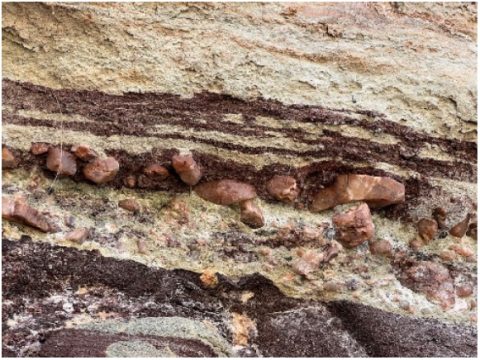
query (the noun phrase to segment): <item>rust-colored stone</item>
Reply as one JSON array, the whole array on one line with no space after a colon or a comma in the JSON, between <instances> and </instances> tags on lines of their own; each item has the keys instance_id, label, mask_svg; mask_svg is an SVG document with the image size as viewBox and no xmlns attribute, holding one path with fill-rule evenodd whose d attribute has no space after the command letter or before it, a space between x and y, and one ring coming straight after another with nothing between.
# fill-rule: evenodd
<instances>
[{"instance_id":1,"label":"rust-colored stone","mask_svg":"<svg viewBox=\"0 0 480 360\"><path fill-rule=\"evenodd\" d=\"M71 151L79 158L84 161L90 161L97 157L98 157L98 155L95 151L91 149L89 145L83 144L76 144L72 146Z\"/></svg>"},{"instance_id":2,"label":"rust-colored stone","mask_svg":"<svg viewBox=\"0 0 480 360\"><path fill-rule=\"evenodd\" d=\"M275 198L285 203L289 204L293 203L300 192L300 190L297 186L295 178L291 176L283 176L275 175L267 184L267 191Z\"/></svg>"},{"instance_id":3,"label":"rust-colored stone","mask_svg":"<svg viewBox=\"0 0 480 360\"><path fill-rule=\"evenodd\" d=\"M471 216L471 214L468 214L467 217L452 228L450 229L449 233L453 236L460 238L464 236L468 228L468 224L470 220Z\"/></svg>"},{"instance_id":4,"label":"rust-colored stone","mask_svg":"<svg viewBox=\"0 0 480 360\"><path fill-rule=\"evenodd\" d=\"M412 238L409 242L409 246L417 250L421 248L423 243L421 238L419 237L414 237L416 238Z\"/></svg>"},{"instance_id":5,"label":"rust-colored stone","mask_svg":"<svg viewBox=\"0 0 480 360\"><path fill-rule=\"evenodd\" d=\"M136 200L132 199L125 199L118 202L119 207L131 212L137 212L140 210L140 206Z\"/></svg>"},{"instance_id":6,"label":"rust-colored stone","mask_svg":"<svg viewBox=\"0 0 480 360\"><path fill-rule=\"evenodd\" d=\"M348 248L352 248L360 245L371 238L374 234L374 226L369 208L367 204L364 203L359 206L351 209L344 213L335 215L333 218L333 222L337 230L337 240L344 246Z\"/></svg>"},{"instance_id":7,"label":"rust-colored stone","mask_svg":"<svg viewBox=\"0 0 480 360\"><path fill-rule=\"evenodd\" d=\"M466 235L474 239L477 239L477 222L474 222L470 224L466 233Z\"/></svg>"},{"instance_id":8,"label":"rust-colored stone","mask_svg":"<svg viewBox=\"0 0 480 360\"><path fill-rule=\"evenodd\" d=\"M209 288L215 288L218 284L218 279L215 273L212 271L208 269L200 276L200 279L205 286Z\"/></svg>"},{"instance_id":9,"label":"rust-colored stone","mask_svg":"<svg viewBox=\"0 0 480 360\"><path fill-rule=\"evenodd\" d=\"M168 171L165 167L158 164L152 164L144 169L144 172L147 177L154 180L161 181L165 180L169 176L169 172Z\"/></svg>"},{"instance_id":10,"label":"rust-colored stone","mask_svg":"<svg viewBox=\"0 0 480 360\"><path fill-rule=\"evenodd\" d=\"M436 207L438 208L435 208L432 214L433 217L437 223L439 229L444 229L446 226L446 218L448 214L448 212L444 209L440 207Z\"/></svg>"},{"instance_id":11,"label":"rust-colored stone","mask_svg":"<svg viewBox=\"0 0 480 360\"><path fill-rule=\"evenodd\" d=\"M87 228L81 227L83 228L78 228L76 229L72 232L67 235L66 240L67 240L81 244L88 238L89 232Z\"/></svg>"},{"instance_id":12,"label":"rust-colored stone","mask_svg":"<svg viewBox=\"0 0 480 360\"><path fill-rule=\"evenodd\" d=\"M375 177L366 175L348 174L337 176L334 184L330 187L320 190L310 207L310 211L316 212L328 209L341 204L356 201L365 201L370 207L374 208L383 207L392 204L404 203L405 199L405 189L404 185L388 177Z\"/></svg>"},{"instance_id":13,"label":"rust-colored stone","mask_svg":"<svg viewBox=\"0 0 480 360\"><path fill-rule=\"evenodd\" d=\"M446 249L443 249L439 254L439 256L442 260L447 261L454 261L456 257L456 253L454 251Z\"/></svg>"},{"instance_id":14,"label":"rust-colored stone","mask_svg":"<svg viewBox=\"0 0 480 360\"><path fill-rule=\"evenodd\" d=\"M196 185L200 181L201 177L201 170L199 165L195 161L192 156L188 155L186 156L177 155L172 157L172 164L175 170L185 184L192 186Z\"/></svg>"},{"instance_id":15,"label":"rust-colored stone","mask_svg":"<svg viewBox=\"0 0 480 360\"><path fill-rule=\"evenodd\" d=\"M44 232L52 232L52 228L49 224L47 220L42 214L32 207L27 204L23 201L18 200L14 200L6 198L2 198L2 218L18 222L23 224L28 225Z\"/></svg>"},{"instance_id":16,"label":"rust-colored stone","mask_svg":"<svg viewBox=\"0 0 480 360\"><path fill-rule=\"evenodd\" d=\"M433 239L437 233L438 229L438 226L436 221L432 219L422 219L417 223L417 227L419 235L427 245Z\"/></svg>"},{"instance_id":17,"label":"rust-colored stone","mask_svg":"<svg viewBox=\"0 0 480 360\"><path fill-rule=\"evenodd\" d=\"M376 241L374 241L369 243L370 252L375 255L383 255L389 257L393 257L394 253L394 252L393 248L390 242L384 239L380 239Z\"/></svg>"},{"instance_id":18,"label":"rust-colored stone","mask_svg":"<svg viewBox=\"0 0 480 360\"><path fill-rule=\"evenodd\" d=\"M46 163L46 167L50 170L58 173L63 175L72 176L76 173L77 169L76 161L74 155L67 151L60 148L56 147L54 148L50 148L48 154Z\"/></svg>"},{"instance_id":19,"label":"rust-colored stone","mask_svg":"<svg viewBox=\"0 0 480 360\"><path fill-rule=\"evenodd\" d=\"M41 142L34 142L36 143L32 143L31 149L31 153L34 155L40 155L48 152L50 148L50 147L47 143Z\"/></svg>"},{"instance_id":20,"label":"rust-colored stone","mask_svg":"<svg viewBox=\"0 0 480 360\"><path fill-rule=\"evenodd\" d=\"M251 185L234 180L219 180L201 184L195 187L195 191L202 199L221 205L230 205L255 198L257 195L255 188Z\"/></svg>"},{"instance_id":21,"label":"rust-colored stone","mask_svg":"<svg viewBox=\"0 0 480 360\"><path fill-rule=\"evenodd\" d=\"M317 252L313 250L307 250L303 255L300 260L295 263L292 267L294 272L300 275L306 275L312 272L318 268L320 264L323 259L323 254Z\"/></svg>"},{"instance_id":22,"label":"rust-colored stone","mask_svg":"<svg viewBox=\"0 0 480 360\"><path fill-rule=\"evenodd\" d=\"M467 258L473 255L474 255L474 251L467 246L466 245L454 244L450 246L451 251L452 250L456 252L455 253L463 257Z\"/></svg>"},{"instance_id":23,"label":"rust-colored stone","mask_svg":"<svg viewBox=\"0 0 480 360\"><path fill-rule=\"evenodd\" d=\"M241 221L250 227L256 229L263 227L265 223L262 213L260 208L251 201L247 200L247 201L243 202L241 206Z\"/></svg>"},{"instance_id":24,"label":"rust-colored stone","mask_svg":"<svg viewBox=\"0 0 480 360\"><path fill-rule=\"evenodd\" d=\"M473 294L473 289L470 285L466 284L457 288L457 295L462 298L467 297Z\"/></svg>"},{"instance_id":25,"label":"rust-colored stone","mask_svg":"<svg viewBox=\"0 0 480 360\"><path fill-rule=\"evenodd\" d=\"M136 184L136 177L133 175L129 175L124 181L125 186L129 187L130 188L134 188Z\"/></svg>"},{"instance_id":26,"label":"rust-colored stone","mask_svg":"<svg viewBox=\"0 0 480 360\"><path fill-rule=\"evenodd\" d=\"M119 164L117 160L112 157L109 157L105 159L94 159L91 163L87 164L83 170L84 176L88 179L98 184L106 183L113 180L119 170Z\"/></svg>"},{"instance_id":27,"label":"rust-colored stone","mask_svg":"<svg viewBox=\"0 0 480 360\"><path fill-rule=\"evenodd\" d=\"M15 158L10 150L5 148L2 148L2 169L15 168L16 168L18 164Z\"/></svg>"}]
</instances>

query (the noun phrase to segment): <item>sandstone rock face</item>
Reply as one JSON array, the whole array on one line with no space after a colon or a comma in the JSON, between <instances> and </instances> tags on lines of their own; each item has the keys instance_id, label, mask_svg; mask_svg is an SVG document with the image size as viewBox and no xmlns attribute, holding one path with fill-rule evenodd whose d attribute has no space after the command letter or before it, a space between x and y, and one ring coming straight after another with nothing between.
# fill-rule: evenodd
<instances>
[{"instance_id":1,"label":"sandstone rock face","mask_svg":"<svg viewBox=\"0 0 480 360\"><path fill-rule=\"evenodd\" d=\"M14 357L475 357L477 353L477 238L477 4L471 3L183 3L7 2L2 5L2 145L14 158L14 170L3 171L2 272L2 355ZM77 171L68 177L58 176L47 167L48 151L61 147L75 156ZM417 224L422 219L436 220L439 229L430 243L419 236ZM124 198L141 205L141 211L129 212L118 207ZM347 213L355 200L365 204Z\"/></svg>"},{"instance_id":2,"label":"sandstone rock face","mask_svg":"<svg viewBox=\"0 0 480 360\"><path fill-rule=\"evenodd\" d=\"M352 248L360 245L371 238L374 234L375 227L372 221L371 214L368 205L363 204L344 213L335 215L333 218L333 222L338 231L337 239L343 245L348 248Z\"/></svg>"},{"instance_id":3,"label":"sandstone rock face","mask_svg":"<svg viewBox=\"0 0 480 360\"><path fill-rule=\"evenodd\" d=\"M405 200L405 189L404 185L399 183L392 179L384 177L375 177L364 175L349 174L343 175L337 177L333 186L321 190L316 196L310 208L311 211L316 212L328 209L340 204L344 204L350 202L363 200L367 202L370 207L381 207L393 204L403 203Z\"/></svg>"}]
</instances>

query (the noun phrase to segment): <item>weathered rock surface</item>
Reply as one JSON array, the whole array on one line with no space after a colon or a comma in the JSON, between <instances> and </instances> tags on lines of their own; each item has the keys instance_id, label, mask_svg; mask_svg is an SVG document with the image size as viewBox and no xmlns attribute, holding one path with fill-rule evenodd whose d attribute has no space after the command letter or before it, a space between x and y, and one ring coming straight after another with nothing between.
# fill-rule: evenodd
<instances>
[{"instance_id":1,"label":"weathered rock surface","mask_svg":"<svg viewBox=\"0 0 480 360\"><path fill-rule=\"evenodd\" d=\"M7 169L14 168L17 166L17 162L15 159L15 158L10 150L5 148L2 148L2 169Z\"/></svg>"},{"instance_id":2,"label":"weathered rock surface","mask_svg":"<svg viewBox=\"0 0 480 360\"><path fill-rule=\"evenodd\" d=\"M22 3L2 3L2 146L14 156L16 166L2 173L2 192L11 201L24 200L55 228L48 234L7 219L2 222L3 267L2 344L4 356L203 356L293 356L476 357L477 245L475 226L460 238L448 233L467 214L477 217L477 4L469 3ZM332 211L307 211L333 203L338 214L355 205L336 203L355 198L371 206L371 224L376 227L370 243L351 248L337 243ZM68 177L57 176L46 165L48 150L61 147L73 153L79 143L95 151L96 159L76 153L78 172ZM212 201L232 204L224 207L199 198L193 189L230 178L243 185L235 196L215 186L207 192ZM242 208L254 194L264 225L258 228L242 224ZM417 222L424 218L438 221L436 240L426 244L418 235ZM276 197L267 186L276 175L289 178ZM118 202L129 198L142 205L135 214L119 209ZM74 229L88 229L88 242L65 241ZM175 168L172 158L188 154L198 167L188 160ZM336 191L336 178L348 180L342 191ZM355 227L353 244L365 236Z\"/></svg>"},{"instance_id":3,"label":"weathered rock surface","mask_svg":"<svg viewBox=\"0 0 480 360\"><path fill-rule=\"evenodd\" d=\"M316 196L310 208L311 211L316 212L328 209L340 204L343 204L355 201L366 201L370 207L376 208L394 204L403 203L405 200L405 186L392 179L384 177L374 177L366 175L347 174L338 176L332 186L321 190Z\"/></svg>"}]
</instances>

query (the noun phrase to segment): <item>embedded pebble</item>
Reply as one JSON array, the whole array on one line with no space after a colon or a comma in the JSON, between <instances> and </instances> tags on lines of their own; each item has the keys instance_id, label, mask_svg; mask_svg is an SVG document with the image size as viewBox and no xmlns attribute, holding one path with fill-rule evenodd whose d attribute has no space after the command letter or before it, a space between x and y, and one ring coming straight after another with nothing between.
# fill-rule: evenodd
<instances>
[{"instance_id":1,"label":"embedded pebble","mask_svg":"<svg viewBox=\"0 0 480 360\"><path fill-rule=\"evenodd\" d=\"M364 201L373 208L382 207L392 204L404 203L405 199L405 189L404 185L388 177L375 177L366 175L350 174L345 174L337 177L334 184L327 188L321 189L316 196L309 211L316 212L328 209L340 204L356 201Z\"/></svg>"},{"instance_id":2,"label":"embedded pebble","mask_svg":"<svg viewBox=\"0 0 480 360\"><path fill-rule=\"evenodd\" d=\"M370 210L367 204L364 203L341 214L338 214L333 217L333 222L336 228L337 232L336 236L338 241L344 246L348 248L352 248L360 245L374 236L374 225L372 221Z\"/></svg>"},{"instance_id":3,"label":"embedded pebble","mask_svg":"<svg viewBox=\"0 0 480 360\"><path fill-rule=\"evenodd\" d=\"M421 248L422 244L423 243L421 238L419 237L415 237L409 241L409 246L417 250Z\"/></svg>"},{"instance_id":4,"label":"embedded pebble","mask_svg":"<svg viewBox=\"0 0 480 360\"><path fill-rule=\"evenodd\" d=\"M50 149L47 156L46 167L50 170L58 173L63 175L72 176L76 173L77 169L76 161L74 155L67 151L57 147Z\"/></svg>"},{"instance_id":5,"label":"embedded pebble","mask_svg":"<svg viewBox=\"0 0 480 360\"><path fill-rule=\"evenodd\" d=\"M41 142L34 142L36 143L32 143L31 149L31 153L34 155L40 155L48 152L50 148L50 147L47 143Z\"/></svg>"},{"instance_id":6,"label":"embedded pebble","mask_svg":"<svg viewBox=\"0 0 480 360\"><path fill-rule=\"evenodd\" d=\"M117 160L112 157L109 157L105 159L96 159L91 162L84 167L83 172L85 177L93 182L100 184L106 183L113 180L119 170L119 164Z\"/></svg>"},{"instance_id":7,"label":"embedded pebble","mask_svg":"<svg viewBox=\"0 0 480 360\"><path fill-rule=\"evenodd\" d=\"M466 233L466 235L474 239L477 239L477 222L474 222L470 224Z\"/></svg>"},{"instance_id":8,"label":"embedded pebble","mask_svg":"<svg viewBox=\"0 0 480 360\"><path fill-rule=\"evenodd\" d=\"M185 184L192 186L196 185L200 181L201 177L201 170L199 166L195 161L192 156L189 155L185 156L177 155L172 157L172 164L175 170Z\"/></svg>"},{"instance_id":9,"label":"embedded pebble","mask_svg":"<svg viewBox=\"0 0 480 360\"><path fill-rule=\"evenodd\" d=\"M97 157L98 157L98 155L95 151L91 149L89 145L83 144L76 144L72 146L71 151L79 158L84 161L90 161Z\"/></svg>"},{"instance_id":10,"label":"embedded pebble","mask_svg":"<svg viewBox=\"0 0 480 360\"><path fill-rule=\"evenodd\" d=\"M437 222L439 230L440 229L444 229L446 226L446 218L448 214L448 212L444 209L440 207L438 207L434 209L432 215L436 222Z\"/></svg>"},{"instance_id":11,"label":"embedded pebble","mask_svg":"<svg viewBox=\"0 0 480 360\"><path fill-rule=\"evenodd\" d=\"M323 263L327 263L336 258L342 249L341 245L339 244L335 241L332 241L327 244L327 248L324 250L323 255Z\"/></svg>"},{"instance_id":12,"label":"embedded pebble","mask_svg":"<svg viewBox=\"0 0 480 360\"><path fill-rule=\"evenodd\" d=\"M119 207L120 207L131 212L137 212L140 210L140 206L136 200L132 199L125 199L118 202Z\"/></svg>"},{"instance_id":13,"label":"embedded pebble","mask_svg":"<svg viewBox=\"0 0 480 360\"><path fill-rule=\"evenodd\" d=\"M300 190L297 186L295 178L291 176L285 176L275 175L267 184L267 192L275 198L287 204L293 203L299 194Z\"/></svg>"},{"instance_id":14,"label":"embedded pebble","mask_svg":"<svg viewBox=\"0 0 480 360\"><path fill-rule=\"evenodd\" d=\"M438 230L438 226L436 221L432 219L421 219L417 224L418 232L420 236L426 244L429 244L430 242L435 236Z\"/></svg>"},{"instance_id":15,"label":"embedded pebble","mask_svg":"<svg viewBox=\"0 0 480 360\"><path fill-rule=\"evenodd\" d=\"M401 308L401 309L406 311L410 310L410 303L408 301L404 300L400 300L399 303L399 308Z\"/></svg>"},{"instance_id":16,"label":"embedded pebble","mask_svg":"<svg viewBox=\"0 0 480 360\"><path fill-rule=\"evenodd\" d=\"M74 231L70 233L66 236L66 240L81 244L88 238L89 232L87 228L82 227L82 228L75 229Z\"/></svg>"},{"instance_id":17,"label":"embedded pebble","mask_svg":"<svg viewBox=\"0 0 480 360\"><path fill-rule=\"evenodd\" d=\"M219 205L230 205L255 198L257 195L255 188L251 185L234 180L219 180L201 184L195 187L195 192L203 199Z\"/></svg>"},{"instance_id":18,"label":"embedded pebble","mask_svg":"<svg viewBox=\"0 0 480 360\"><path fill-rule=\"evenodd\" d=\"M165 167L158 164L153 164L144 169L144 171L145 175L149 178L154 180L161 181L165 180L169 176L169 172L168 171Z\"/></svg>"},{"instance_id":19,"label":"embedded pebble","mask_svg":"<svg viewBox=\"0 0 480 360\"><path fill-rule=\"evenodd\" d=\"M243 202L241 206L241 221L245 224L254 229L262 228L265 224L261 209L250 200L246 200L248 201Z\"/></svg>"},{"instance_id":20,"label":"embedded pebble","mask_svg":"<svg viewBox=\"0 0 480 360\"><path fill-rule=\"evenodd\" d=\"M2 198L2 218L14 221L28 225L44 232L52 232L54 228L52 228L45 217L38 211L32 207L26 204L24 200L14 200L6 198Z\"/></svg>"},{"instance_id":21,"label":"embedded pebble","mask_svg":"<svg viewBox=\"0 0 480 360\"><path fill-rule=\"evenodd\" d=\"M449 247L449 248L454 251L459 255L463 257L467 258L473 255L474 255L474 251L467 246L466 245L454 244Z\"/></svg>"},{"instance_id":22,"label":"embedded pebble","mask_svg":"<svg viewBox=\"0 0 480 360\"><path fill-rule=\"evenodd\" d=\"M306 275L312 272L317 269L323 259L323 254L317 252L313 250L308 250L303 254L302 258L293 265L292 268L295 273L302 275Z\"/></svg>"},{"instance_id":23,"label":"embedded pebble","mask_svg":"<svg viewBox=\"0 0 480 360\"><path fill-rule=\"evenodd\" d=\"M456 237L460 238L464 236L468 228L468 224L471 217L471 214L468 214L466 218L453 227L449 232L451 235Z\"/></svg>"},{"instance_id":24,"label":"embedded pebble","mask_svg":"<svg viewBox=\"0 0 480 360\"><path fill-rule=\"evenodd\" d=\"M341 289L343 285L341 282L333 280L329 280L331 281L327 281L323 286L323 288L325 291L332 292L339 292Z\"/></svg>"},{"instance_id":25,"label":"embedded pebble","mask_svg":"<svg viewBox=\"0 0 480 360\"><path fill-rule=\"evenodd\" d=\"M394 254L393 248L390 242L384 239L380 239L376 241L370 242L369 243L370 252L375 255L384 255L388 257L392 257Z\"/></svg>"},{"instance_id":26,"label":"embedded pebble","mask_svg":"<svg viewBox=\"0 0 480 360\"><path fill-rule=\"evenodd\" d=\"M218 284L218 279L215 273L212 271L208 269L200 276L200 279L207 288L215 288Z\"/></svg>"},{"instance_id":27,"label":"embedded pebble","mask_svg":"<svg viewBox=\"0 0 480 360\"><path fill-rule=\"evenodd\" d=\"M447 261L454 261L456 257L456 253L454 251L446 249L443 249L439 254L439 256L442 260Z\"/></svg>"},{"instance_id":28,"label":"embedded pebble","mask_svg":"<svg viewBox=\"0 0 480 360\"><path fill-rule=\"evenodd\" d=\"M148 252L147 242L143 239L138 239L137 243L138 251L139 253L143 254L147 254Z\"/></svg>"},{"instance_id":29,"label":"embedded pebble","mask_svg":"<svg viewBox=\"0 0 480 360\"><path fill-rule=\"evenodd\" d=\"M463 298L466 297L467 297L473 294L473 288L469 285L465 284L457 288L457 292L456 292L458 296Z\"/></svg>"},{"instance_id":30,"label":"embedded pebble","mask_svg":"<svg viewBox=\"0 0 480 360\"><path fill-rule=\"evenodd\" d=\"M2 169L15 168L16 168L18 164L15 158L10 150L5 148L2 148Z\"/></svg>"}]
</instances>

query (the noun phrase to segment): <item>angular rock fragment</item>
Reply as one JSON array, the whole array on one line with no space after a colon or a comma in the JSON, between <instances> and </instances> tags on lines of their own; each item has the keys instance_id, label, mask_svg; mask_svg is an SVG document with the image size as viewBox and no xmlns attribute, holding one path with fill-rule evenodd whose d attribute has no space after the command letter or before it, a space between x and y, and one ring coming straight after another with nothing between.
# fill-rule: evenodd
<instances>
[{"instance_id":1,"label":"angular rock fragment","mask_svg":"<svg viewBox=\"0 0 480 360\"><path fill-rule=\"evenodd\" d=\"M137 212L140 210L140 206L136 200L132 199L125 199L118 202L119 207L131 212Z\"/></svg>"},{"instance_id":2,"label":"angular rock fragment","mask_svg":"<svg viewBox=\"0 0 480 360\"><path fill-rule=\"evenodd\" d=\"M384 239L380 239L376 241L374 241L369 243L370 252L375 255L383 255L388 257L392 257L394 254L393 248L390 242Z\"/></svg>"},{"instance_id":3,"label":"angular rock fragment","mask_svg":"<svg viewBox=\"0 0 480 360\"><path fill-rule=\"evenodd\" d=\"M66 240L81 244L88 238L89 232L87 228L82 227L82 228L75 229L75 230L67 235Z\"/></svg>"},{"instance_id":4,"label":"angular rock fragment","mask_svg":"<svg viewBox=\"0 0 480 360\"><path fill-rule=\"evenodd\" d=\"M466 233L466 235L474 239L477 239L477 222L475 222L470 224Z\"/></svg>"},{"instance_id":5,"label":"angular rock fragment","mask_svg":"<svg viewBox=\"0 0 480 360\"><path fill-rule=\"evenodd\" d=\"M165 180L169 175L169 174L168 170L164 167L158 164L153 164L144 169L144 171L145 175L149 178L154 180L161 181Z\"/></svg>"},{"instance_id":6,"label":"angular rock fragment","mask_svg":"<svg viewBox=\"0 0 480 360\"><path fill-rule=\"evenodd\" d=\"M200 181L201 177L201 170L199 165L195 161L192 156L189 155L185 156L177 155L172 158L172 164L175 170L185 184L192 186L196 185Z\"/></svg>"},{"instance_id":7,"label":"angular rock fragment","mask_svg":"<svg viewBox=\"0 0 480 360\"><path fill-rule=\"evenodd\" d=\"M434 209L433 214L432 212L433 217L437 223L439 229L444 229L446 225L446 218L448 214L446 210L440 207L438 207Z\"/></svg>"},{"instance_id":8,"label":"angular rock fragment","mask_svg":"<svg viewBox=\"0 0 480 360\"><path fill-rule=\"evenodd\" d=\"M374 225L372 221L371 214L368 205L364 203L357 207L351 209L344 213L335 215L333 218L333 223L337 230L337 240L344 246L348 248L352 248L360 245L371 238L374 234Z\"/></svg>"},{"instance_id":9,"label":"angular rock fragment","mask_svg":"<svg viewBox=\"0 0 480 360\"><path fill-rule=\"evenodd\" d=\"M36 143L32 143L31 149L31 153L34 155L40 155L48 152L50 148L50 147L47 143L41 142L34 142Z\"/></svg>"},{"instance_id":10,"label":"angular rock fragment","mask_svg":"<svg viewBox=\"0 0 480 360\"><path fill-rule=\"evenodd\" d=\"M109 157L105 159L97 159L86 165L83 170L84 176L88 179L98 184L106 183L113 180L119 170L119 164L117 160L112 157Z\"/></svg>"},{"instance_id":11,"label":"angular rock fragment","mask_svg":"<svg viewBox=\"0 0 480 360\"><path fill-rule=\"evenodd\" d=\"M230 205L255 198L257 195L255 188L251 185L234 180L219 180L201 184L195 187L195 192L203 199L219 205Z\"/></svg>"},{"instance_id":12,"label":"angular rock fragment","mask_svg":"<svg viewBox=\"0 0 480 360\"><path fill-rule=\"evenodd\" d=\"M438 230L438 226L436 221L431 219L421 219L417 224L418 231L420 236L426 244L429 244L430 242L435 236Z\"/></svg>"},{"instance_id":13,"label":"angular rock fragment","mask_svg":"<svg viewBox=\"0 0 480 360\"><path fill-rule=\"evenodd\" d=\"M42 214L32 207L27 204L23 201L18 200L14 200L6 198L2 198L2 218L18 222L23 224L28 225L44 232L52 232L52 229L47 220Z\"/></svg>"},{"instance_id":14,"label":"angular rock fragment","mask_svg":"<svg viewBox=\"0 0 480 360\"><path fill-rule=\"evenodd\" d=\"M79 158L84 161L90 161L97 157L98 157L98 155L95 151L91 149L89 145L83 144L76 144L72 146L71 151Z\"/></svg>"},{"instance_id":15,"label":"angular rock fragment","mask_svg":"<svg viewBox=\"0 0 480 360\"><path fill-rule=\"evenodd\" d=\"M404 203L405 199L405 189L404 185L388 177L376 177L365 175L347 174L338 176L332 186L319 191L310 207L310 211L316 212L332 208L337 205L355 201L365 201L370 207L374 208L383 207L392 204Z\"/></svg>"},{"instance_id":16,"label":"angular rock fragment","mask_svg":"<svg viewBox=\"0 0 480 360\"><path fill-rule=\"evenodd\" d=\"M293 203L300 192L300 190L297 186L295 178L291 176L283 176L275 175L267 184L267 191L275 198L285 203L289 204Z\"/></svg>"},{"instance_id":17,"label":"angular rock fragment","mask_svg":"<svg viewBox=\"0 0 480 360\"><path fill-rule=\"evenodd\" d=\"M332 241L327 244L327 248L323 251L323 263L327 263L334 259L334 258L338 256L338 255L341 250L341 245L339 244L335 241Z\"/></svg>"},{"instance_id":18,"label":"angular rock fragment","mask_svg":"<svg viewBox=\"0 0 480 360\"><path fill-rule=\"evenodd\" d=\"M16 168L18 164L15 158L10 150L5 148L2 148L2 169L15 168Z\"/></svg>"},{"instance_id":19,"label":"angular rock fragment","mask_svg":"<svg viewBox=\"0 0 480 360\"><path fill-rule=\"evenodd\" d=\"M468 228L468 224L471 217L471 214L468 214L466 218L460 222L451 229L450 229L449 233L453 236L460 238L464 236Z\"/></svg>"},{"instance_id":20,"label":"angular rock fragment","mask_svg":"<svg viewBox=\"0 0 480 360\"><path fill-rule=\"evenodd\" d=\"M77 169L76 161L74 155L67 151L61 148L55 147L50 149L47 156L46 167L50 170L58 173L63 175L72 176L76 173Z\"/></svg>"},{"instance_id":21,"label":"angular rock fragment","mask_svg":"<svg viewBox=\"0 0 480 360\"><path fill-rule=\"evenodd\" d=\"M300 260L295 263L292 267L294 272L300 275L306 275L312 272L318 268L323 259L323 254L317 252L313 250L307 250Z\"/></svg>"},{"instance_id":22,"label":"angular rock fragment","mask_svg":"<svg viewBox=\"0 0 480 360\"><path fill-rule=\"evenodd\" d=\"M260 208L251 201L247 200L247 201L243 202L241 206L241 221L245 224L254 229L260 228L264 226L265 222Z\"/></svg>"}]
</instances>

